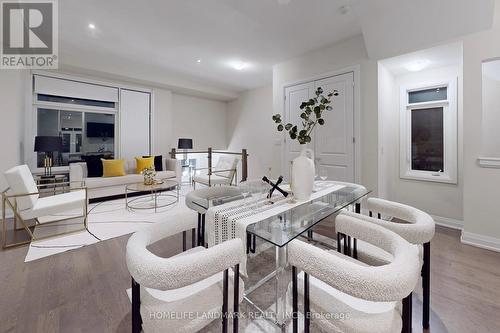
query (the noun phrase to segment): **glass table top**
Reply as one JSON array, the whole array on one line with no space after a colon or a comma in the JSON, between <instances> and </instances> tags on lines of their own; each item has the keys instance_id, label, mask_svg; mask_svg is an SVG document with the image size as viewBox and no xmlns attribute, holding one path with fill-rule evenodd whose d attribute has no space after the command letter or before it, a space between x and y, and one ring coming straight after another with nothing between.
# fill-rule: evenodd
<instances>
[{"instance_id":1,"label":"glass table top","mask_svg":"<svg viewBox=\"0 0 500 333\"><path fill-rule=\"evenodd\" d=\"M193 203L207 210L211 207L220 205L234 201L244 199L243 195L242 195L240 190L235 186L230 193L223 194L223 195L219 194L215 194L204 198L194 198Z\"/></svg>"},{"instance_id":2,"label":"glass table top","mask_svg":"<svg viewBox=\"0 0 500 333\"><path fill-rule=\"evenodd\" d=\"M339 213L344 208L355 203L367 195L371 192L363 187L350 184L336 191L323 196L295 207L287 211L265 219L256 223L252 224L247 227L247 232L252 234L279 247L283 247L292 240L303 234L330 215Z\"/></svg>"},{"instance_id":3,"label":"glass table top","mask_svg":"<svg viewBox=\"0 0 500 333\"><path fill-rule=\"evenodd\" d=\"M151 191L149 192L161 191L169 189L174 188L178 186L178 182L174 180L168 179L163 179L162 178L161 183L150 185L146 185L142 182L135 183L126 185L126 190L128 191L143 192Z\"/></svg>"}]
</instances>

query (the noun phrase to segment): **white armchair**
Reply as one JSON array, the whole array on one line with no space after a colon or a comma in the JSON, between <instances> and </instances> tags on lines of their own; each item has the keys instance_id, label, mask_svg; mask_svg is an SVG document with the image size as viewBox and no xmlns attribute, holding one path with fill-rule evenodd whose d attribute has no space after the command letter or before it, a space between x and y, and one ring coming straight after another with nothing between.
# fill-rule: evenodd
<instances>
[{"instance_id":1,"label":"white armchair","mask_svg":"<svg viewBox=\"0 0 500 333\"><path fill-rule=\"evenodd\" d=\"M222 324L227 330L229 302L227 298L232 299L234 317L233 322L233 331L238 332L238 318L239 304L243 298L244 283L239 276L239 264L244 256L243 244L240 239L231 240L210 248L196 247L169 258L161 258L150 252L147 247L159 240L192 228L195 225L187 225L184 221L178 220L154 225L138 232L131 236L127 244L126 255L127 266L132 277L132 332L159 332L197 332L222 314ZM158 315L166 314L177 314L177 316L158 318ZM181 314L188 314L184 318ZM232 298L229 294L232 289ZM233 288L229 288L230 283Z\"/></svg>"},{"instance_id":2,"label":"white armchair","mask_svg":"<svg viewBox=\"0 0 500 333\"><path fill-rule=\"evenodd\" d=\"M234 156L221 155L216 165L212 170L212 173L205 173L196 174L197 171L204 170L208 170L208 168L201 168L195 169L195 175L193 178L193 185L195 188L196 183L200 183L210 187L210 186L215 185L231 185L234 179L236 184L237 172L237 166L240 159Z\"/></svg>"},{"instance_id":3,"label":"white armchair","mask_svg":"<svg viewBox=\"0 0 500 333\"><path fill-rule=\"evenodd\" d=\"M87 227L87 208L88 202L86 188L76 188L69 192L41 198L38 191L38 188L27 165L22 165L11 168L3 174L9 186L7 190L2 193L3 243L3 247L9 247L6 242L6 207L7 205L12 209L15 219L20 221L33 240L51 237L72 232L84 231ZM82 218L82 223L81 228L73 229L55 234L45 235L41 237L36 237L27 224L28 220L34 219L38 225L47 225L49 224L77 218Z\"/></svg>"},{"instance_id":4,"label":"white armchair","mask_svg":"<svg viewBox=\"0 0 500 333\"><path fill-rule=\"evenodd\" d=\"M311 312L315 313L314 321L328 332L355 332L359 333L386 332L401 332L404 320L401 312L400 301L411 293L418 279L418 249L393 232L374 224L370 224L351 216L339 215L336 220L337 231L344 234L382 248L393 256L392 262L382 266L369 266L350 257L334 251L326 251L301 241L295 240L288 245L288 258L292 268L292 286L293 332L298 332L298 293L304 294L305 332L309 332ZM303 281L303 288L299 287L298 280ZM303 271L297 277L297 269Z\"/></svg>"}]
</instances>

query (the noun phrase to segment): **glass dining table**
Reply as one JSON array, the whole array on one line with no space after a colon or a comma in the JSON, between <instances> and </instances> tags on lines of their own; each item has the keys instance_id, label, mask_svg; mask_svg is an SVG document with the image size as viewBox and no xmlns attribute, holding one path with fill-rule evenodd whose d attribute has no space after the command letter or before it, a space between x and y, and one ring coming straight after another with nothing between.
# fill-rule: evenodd
<instances>
[{"instance_id":1,"label":"glass dining table","mask_svg":"<svg viewBox=\"0 0 500 333\"><path fill-rule=\"evenodd\" d=\"M359 212L361 200L371 192L361 185L338 182L327 182L333 186L338 187L334 190L321 195L312 195L314 199L299 204L281 213L268 217L250 225L246 228L247 233L273 245L275 249L275 270L245 290L244 299L254 307L267 319L271 321L279 327L281 331L285 331L288 319L287 312L286 292L288 280L285 275L287 264L287 244L301 236L310 235L314 227L327 218L336 215L349 206L353 206L355 211ZM250 298L250 294L258 288L273 278L275 279L276 289L274 311L270 313L259 308ZM196 204L206 208L220 205L237 200L242 200L242 196L238 194L227 196L215 196L204 199Z\"/></svg>"}]
</instances>

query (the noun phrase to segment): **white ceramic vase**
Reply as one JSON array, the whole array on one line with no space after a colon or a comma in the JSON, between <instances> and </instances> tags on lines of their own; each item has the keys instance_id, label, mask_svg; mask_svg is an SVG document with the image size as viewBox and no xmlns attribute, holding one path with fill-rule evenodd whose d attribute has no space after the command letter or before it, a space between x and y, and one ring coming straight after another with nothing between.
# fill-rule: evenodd
<instances>
[{"instance_id":1,"label":"white ceramic vase","mask_svg":"<svg viewBox=\"0 0 500 333\"><path fill-rule=\"evenodd\" d=\"M313 190L315 174L314 153L311 149L303 148L299 156L293 160L292 171L292 178L293 194L296 199L301 201L305 200L309 200Z\"/></svg>"}]
</instances>

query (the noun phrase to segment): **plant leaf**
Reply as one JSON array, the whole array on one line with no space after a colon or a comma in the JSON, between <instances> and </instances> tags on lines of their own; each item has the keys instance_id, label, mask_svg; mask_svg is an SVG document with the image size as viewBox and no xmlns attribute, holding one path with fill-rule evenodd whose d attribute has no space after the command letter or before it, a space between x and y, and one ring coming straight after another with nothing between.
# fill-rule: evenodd
<instances>
[{"instance_id":1,"label":"plant leaf","mask_svg":"<svg viewBox=\"0 0 500 333\"><path fill-rule=\"evenodd\" d=\"M325 123L325 122L323 118L319 118L321 119L318 119L318 124L320 125L324 125Z\"/></svg>"},{"instance_id":2,"label":"plant leaf","mask_svg":"<svg viewBox=\"0 0 500 333\"><path fill-rule=\"evenodd\" d=\"M281 132L282 130L283 132L284 127L281 123L279 126L278 124L277 130Z\"/></svg>"}]
</instances>

